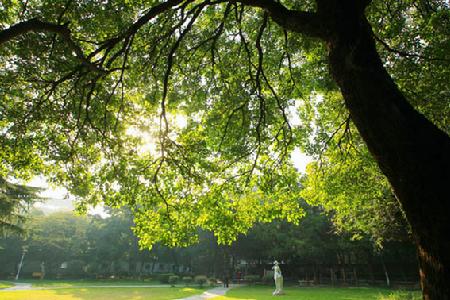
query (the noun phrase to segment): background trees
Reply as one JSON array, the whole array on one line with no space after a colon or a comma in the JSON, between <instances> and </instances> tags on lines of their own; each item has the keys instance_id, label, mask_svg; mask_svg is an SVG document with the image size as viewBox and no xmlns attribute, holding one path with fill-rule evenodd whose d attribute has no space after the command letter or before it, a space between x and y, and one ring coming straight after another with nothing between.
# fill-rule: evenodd
<instances>
[{"instance_id":1,"label":"background trees","mask_svg":"<svg viewBox=\"0 0 450 300\"><path fill-rule=\"evenodd\" d=\"M41 189L24 185L11 183L0 176L0 235L2 235L13 232L22 232L23 228L22 227L28 213L32 205L41 198L37 194Z\"/></svg>"},{"instance_id":2,"label":"background trees","mask_svg":"<svg viewBox=\"0 0 450 300\"><path fill-rule=\"evenodd\" d=\"M28 236L10 235L0 239L0 253L1 277L16 276L16 267L25 246L28 250L25 255L21 278L29 278L33 272L41 272L41 262L45 263L45 277L49 279L59 278L64 279L94 278L151 279L157 280L165 274L174 273L183 276L206 275L210 278L222 279L226 276L233 280L244 279L248 275L253 275L259 281L263 281L264 270L270 271L272 262L276 259L283 262L283 271L287 281L305 280L328 284L358 284L364 282L385 284L383 264L387 271L391 282L408 282L414 285L418 278L415 269L414 246L409 242L383 242L383 248L376 248L368 235L357 241L351 239L349 234L335 232L329 220L320 210L307 208L309 213L298 226L285 222L275 222L255 225L247 235L243 235L231 246L217 245L217 239L210 232L200 232L200 243L186 248L169 248L157 244L151 251L138 249L137 239L131 232L132 218L129 211L112 210L110 217L103 219L98 216L77 216L67 212L47 215L34 211L28 224ZM330 270L336 273L336 277L330 278Z\"/></svg>"}]
</instances>

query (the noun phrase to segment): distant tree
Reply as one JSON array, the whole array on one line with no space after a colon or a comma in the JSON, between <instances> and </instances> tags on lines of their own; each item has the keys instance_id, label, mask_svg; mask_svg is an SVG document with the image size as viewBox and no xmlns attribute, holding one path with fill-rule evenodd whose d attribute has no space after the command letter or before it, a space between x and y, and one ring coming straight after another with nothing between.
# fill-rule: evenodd
<instances>
[{"instance_id":1,"label":"distant tree","mask_svg":"<svg viewBox=\"0 0 450 300\"><path fill-rule=\"evenodd\" d=\"M59 212L48 215L35 217L28 225L29 230L28 236L25 242L28 247L28 258L40 262L45 262L47 273L55 275L60 270L61 264L65 262L78 261L83 260L87 249L86 231L88 227L88 221L87 217L77 216L70 212Z\"/></svg>"},{"instance_id":2,"label":"distant tree","mask_svg":"<svg viewBox=\"0 0 450 300\"><path fill-rule=\"evenodd\" d=\"M35 202L43 199L37 194L43 189L19 184L11 183L0 176L0 236L12 232L23 232L24 228L23 228L26 217L32 206Z\"/></svg>"},{"instance_id":3,"label":"distant tree","mask_svg":"<svg viewBox=\"0 0 450 300\"><path fill-rule=\"evenodd\" d=\"M232 246L232 253L237 257L257 265L270 263L276 260L282 260L286 263L292 277L306 276L310 279L319 280L319 271L324 272L323 266L330 267L340 274L350 266L365 273L364 278L370 280L374 278L374 265L382 265L386 268L387 263L402 267L415 266L416 262L413 243L409 240L395 241L391 241L385 237L382 244L377 244L370 233L363 233L360 229L356 238L354 225L345 226L341 225L337 229L331 220L322 210L315 208L306 208L307 214L298 225L280 221L263 224L257 224L244 236L240 236ZM416 280L416 273L408 271L409 280ZM305 266L304 273L300 273L298 267ZM395 274L399 279L401 274L397 270ZM329 268L324 275L329 276ZM403 273L403 280L407 280ZM365 266L361 270L361 265Z\"/></svg>"},{"instance_id":4,"label":"distant tree","mask_svg":"<svg viewBox=\"0 0 450 300\"><path fill-rule=\"evenodd\" d=\"M270 223L263 223L257 224L251 229L247 235L240 237L232 247L235 254L242 258L255 261L270 262L274 260L282 260L288 263L295 263L300 262L305 264L326 263L331 263L335 262L336 253L340 251L340 240L350 240L346 235L341 236L336 234L332 225L328 217L323 214L320 210L311 208L306 208L307 214L298 225L293 224L281 221L277 221Z\"/></svg>"},{"instance_id":5,"label":"distant tree","mask_svg":"<svg viewBox=\"0 0 450 300\"><path fill-rule=\"evenodd\" d=\"M98 268L98 272L114 275L118 274L118 265L121 261L135 263L136 256L136 252L138 248L137 240L133 233L131 228L133 225L132 219L128 210L124 209L122 210L109 210L110 216L106 218L102 218L98 216L94 216L90 217L89 225L87 229L85 238L88 248L86 255L86 261L92 265L103 266L102 268Z\"/></svg>"},{"instance_id":6,"label":"distant tree","mask_svg":"<svg viewBox=\"0 0 450 300\"><path fill-rule=\"evenodd\" d=\"M23 235L19 235L14 233L0 236L0 265L2 266L0 269L0 276L4 277L13 276L17 274L17 266L20 261L21 256L23 252L23 248L26 244L23 239Z\"/></svg>"}]
</instances>

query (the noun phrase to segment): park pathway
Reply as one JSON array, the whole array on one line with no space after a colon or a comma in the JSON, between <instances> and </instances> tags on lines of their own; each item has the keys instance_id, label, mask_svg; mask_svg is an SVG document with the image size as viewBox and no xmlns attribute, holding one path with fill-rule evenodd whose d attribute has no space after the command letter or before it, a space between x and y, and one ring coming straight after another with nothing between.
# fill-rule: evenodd
<instances>
[{"instance_id":1,"label":"park pathway","mask_svg":"<svg viewBox=\"0 0 450 300\"><path fill-rule=\"evenodd\" d=\"M180 299L176 299L179 300L198 300L211 299L216 297L225 295L225 293L231 288L220 287L216 287L218 288L211 289L204 292L203 294L199 295L189 296L191 297Z\"/></svg>"},{"instance_id":2,"label":"park pathway","mask_svg":"<svg viewBox=\"0 0 450 300\"><path fill-rule=\"evenodd\" d=\"M32 284L28 283L24 283L10 282L14 284L14 286L12 287L2 289L2 291L7 291L24 290L28 290L32 288Z\"/></svg>"}]
</instances>

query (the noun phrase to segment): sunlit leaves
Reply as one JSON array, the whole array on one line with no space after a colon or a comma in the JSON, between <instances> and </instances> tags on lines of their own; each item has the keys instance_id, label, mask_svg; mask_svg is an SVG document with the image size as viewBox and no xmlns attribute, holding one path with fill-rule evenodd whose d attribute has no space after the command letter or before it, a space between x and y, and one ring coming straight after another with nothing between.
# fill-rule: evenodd
<instances>
[{"instance_id":1,"label":"sunlit leaves","mask_svg":"<svg viewBox=\"0 0 450 300\"><path fill-rule=\"evenodd\" d=\"M379 43L379 51L385 62L385 66L392 75L401 89L413 105L443 130L449 132L449 109L448 100L450 96L448 84L450 80L449 63L450 65L449 46L450 10L448 2L444 1L376 1L370 9L369 17L374 25L375 34L386 44Z\"/></svg>"},{"instance_id":2,"label":"sunlit leaves","mask_svg":"<svg viewBox=\"0 0 450 300\"><path fill-rule=\"evenodd\" d=\"M309 204L321 206L332 218L334 224L339 231L344 231L352 234L354 239L360 239L364 237L369 237L377 247L382 247L383 242L393 239L401 240L406 238L407 226L399 204L394 196L387 180L381 173L365 147L361 144L350 148L346 142L342 145L345 152L337 147L330 149L323 153L321 163L311 163L307 169L307 175L302 182L304 188L300 194Z\"/></svg>"}]
</instances>

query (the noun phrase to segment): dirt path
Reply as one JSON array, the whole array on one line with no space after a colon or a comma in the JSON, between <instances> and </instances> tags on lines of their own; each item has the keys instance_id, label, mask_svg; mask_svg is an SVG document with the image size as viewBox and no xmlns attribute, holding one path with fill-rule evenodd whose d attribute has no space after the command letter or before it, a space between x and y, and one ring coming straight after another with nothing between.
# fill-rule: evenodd
<instances>
[{"instance_id":1,"label":"dirt path","mask_svg":"<svg viewBox=\"0 0 450 300\"><path fill-rule=\"evenodd\" d=\"M191 296L187 298L179 299L177 300L198 300L211 299L216 297L225 295L225 293L231 288L218 287L213 289L205 291L204 294Z\"/></svg>"},{"instance_id":2,"label":"dirt path","mask_svg":"<svg viewBox=\"0 0 450 300\"><path fill-rule=\"evenodd\" d=\"M23 290L27 290L32 289L32 284L28 283L23 283L13 282L9 282L15 285L12 287L7 288L0 290L1 291L6 291Z\"/></svg>"}]
</instances>

